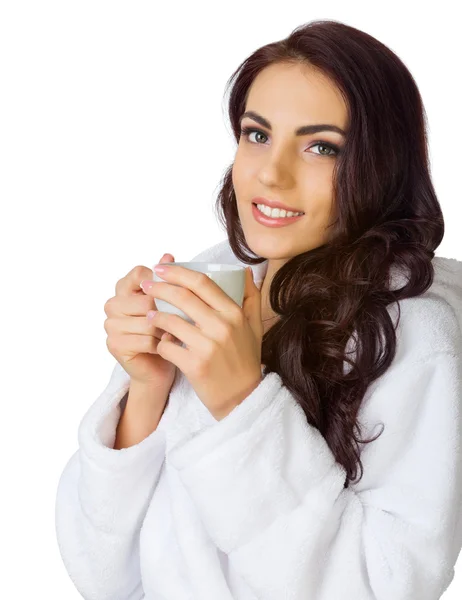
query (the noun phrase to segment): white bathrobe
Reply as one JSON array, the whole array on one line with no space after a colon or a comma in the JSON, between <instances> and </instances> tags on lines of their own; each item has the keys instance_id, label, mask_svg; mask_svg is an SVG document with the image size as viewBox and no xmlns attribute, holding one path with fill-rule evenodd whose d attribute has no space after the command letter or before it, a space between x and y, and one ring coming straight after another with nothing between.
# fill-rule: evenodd
<instances>
[{"instance_id":1,"label":"white bathrobe","mask_svg":"<svg viewBox=\"0 0 462 600\"><path fill-rule=\"evenodd\" d=\"M318 430L308 423L302 410L276 373L269 373L256 389L222 421L215 420L179 369L170 394L170 400L157 429L142 442L127 449L113 450L117 425L125 405L130 376L116 363L108 385L83 416L78 432L79 447L66 464L58 484L56 500L56 535L63 563L76 588L86 600L437 600L451 583L462 541L462 261L435 257L435 282L423 296L402 301L396 356L387 371L368 388L359 413L363 440L385 430L375 442L360 446L364 475L359 483L344 490L346 474ZM190 260L240 264L225 239ZM252 268L260 288L268 261ZM388 307L396 323L396 305ZM396 272L392 280L398 285L401 276Z\"/></svg>"}]
</instances>

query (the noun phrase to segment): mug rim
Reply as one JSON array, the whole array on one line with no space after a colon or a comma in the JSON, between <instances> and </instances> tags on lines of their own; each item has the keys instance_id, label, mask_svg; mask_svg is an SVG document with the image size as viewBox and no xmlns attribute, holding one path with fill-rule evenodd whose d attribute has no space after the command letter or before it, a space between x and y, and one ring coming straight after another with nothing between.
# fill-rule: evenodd
<instances>
[{"instance_id":1,"label":"mug rim","mask_svg":"<svg viewBox=\"0 0 462 600\"><path fill-rule=\"evenodd\" d=\"M202 261L176 261L172 262L156 263L156 264L169 266L174 265L183 266L181 267L189 268L188 265L199 265L205 269L205 271L219 272L228 271L235 271L244 270L247 268L244 266L227 263L217 263ZM207 265L207 267L203 267L203 265ZM195 268L190 270L196 270Z\"/></svg>"}]
</instances>

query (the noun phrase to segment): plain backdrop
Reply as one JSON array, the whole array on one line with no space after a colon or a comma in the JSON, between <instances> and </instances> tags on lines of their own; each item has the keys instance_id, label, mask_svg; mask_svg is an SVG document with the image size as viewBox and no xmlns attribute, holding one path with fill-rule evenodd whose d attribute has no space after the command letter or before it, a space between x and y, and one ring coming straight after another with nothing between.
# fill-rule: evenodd
<instances>
[{"instance_id":1,"label":"plain backdrop","mask_svg":"<svg viewBox=\"0 0 462 600\"><path fill-rule=\"evenodd\" d=\"M168 251L179 262L226 238L212 208L223 172L232 161L236 147L226 115L225 82L238 65L259 46L284 38L296 27L315 19L334 19L364 30L390 47L406 63L420 89L428 116L432 177L446 219L446 235L436 255L462 259L460 178L462 129L460 114L461 33L455 3L351 2L210 2L35 1L7 0L0 4L0 107L1 289L1 435L2 485L0 519L2 559L0 597L10 600L62 598L68 600L80 598L63 566L55 536L55 495L61 471L78 446L77 431L82 417L106 386L115 361L106 348L104 303L115 294L115 283L139 263L151 268ZM445 600L462 597L461 559L454 580L444 596Z\"/></svg>"}]
</instances>

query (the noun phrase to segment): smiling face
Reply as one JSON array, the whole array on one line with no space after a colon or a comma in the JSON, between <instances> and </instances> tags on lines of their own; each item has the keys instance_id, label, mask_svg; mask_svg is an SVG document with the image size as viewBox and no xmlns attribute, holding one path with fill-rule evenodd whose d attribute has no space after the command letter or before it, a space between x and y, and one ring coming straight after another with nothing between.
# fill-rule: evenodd
<instances>
[{"instance_id":1,"label":"smiling face","mask_svg":"<svg viewBox=\"0 0 462 600\"><path fill-rule=\"evenodd\" d=\"M266 127L248 115L241 119L241 130L248 127L255 131L241 134L233 165L232 176L238 211L246 241L253 253L269 259L268 273L272 273L291 257L323 245L329 232L325 229L333 221L332 178L338 150L345 144L345 137L334 131L320 131L296 136L296 130L305 125L333 125L347 132L347 108L339 91L326 77L306 65L285 64L272 64L257 75L249 91L245 111L252 111L266 120ZM252 199L257 196L275 200L306 214L283 227L268 227L258 222L253 215Z\"/></svg>"}]
</instances>

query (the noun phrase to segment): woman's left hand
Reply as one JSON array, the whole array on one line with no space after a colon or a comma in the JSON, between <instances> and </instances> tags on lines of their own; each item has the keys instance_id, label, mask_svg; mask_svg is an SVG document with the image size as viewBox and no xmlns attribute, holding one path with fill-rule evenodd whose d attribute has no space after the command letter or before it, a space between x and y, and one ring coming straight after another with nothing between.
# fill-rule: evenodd
<instances>
[{"instance_id":1,"label":"woman's left hand","mask_svg":"<svg viewBox=\"0 0 462 600\"><path fill-rule=\"evenodd\" d=\"M157 352L165 359L176 365L186 376L199 398L217 420L224 418L252 392L262 382L261 365L261 343L263 335L263 327L261 319L261 295L253 280L252 272L246 268L244 297L242 309L206 274L176 265L162 266L166 269L158 275L166 281L159 282L149 281L143 282L142 288L147 294L166 301L179 308L194 321L194 326L178 315L157 311L152 320L152 324L171 334L186 344L185 348L174 342L163 339L158 343Z\"/></svg>"}]
</instances>

